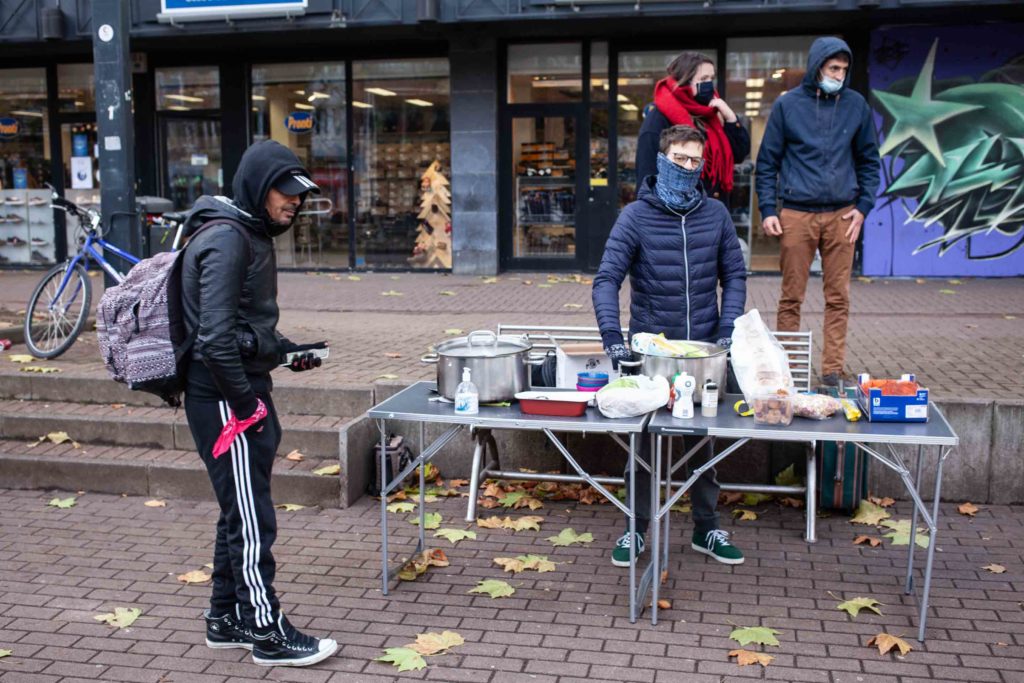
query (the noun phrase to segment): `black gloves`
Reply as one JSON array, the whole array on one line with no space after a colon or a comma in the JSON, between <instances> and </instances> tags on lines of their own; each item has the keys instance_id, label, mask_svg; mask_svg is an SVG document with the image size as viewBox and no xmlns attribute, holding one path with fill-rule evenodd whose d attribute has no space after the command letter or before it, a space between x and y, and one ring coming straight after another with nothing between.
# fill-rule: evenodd
<instances>
[{"instance_id":1,"label":"black gloves","mask_svg":"<svg viewBox=\"0 0 1024 683\"><path fill-rule=\"evenodd\" d=\"M322 360L311 351L317 349L326 349L329 344L325 341L309 344L295 344L290 342L282 343L281 347L282 351L281 362L282 365L286 364L291 371L295 372L299 372L316 368L321 366Z\"/></svg>"},{"instance_id":2,"label":"black gloves","mask_svg":"<svg viewBox=\"0 0 1024 683\"><path fill-rule=\"evenodd\" d=\"M606 348L605 351L612 363L613 370L618 370L619 362L622 361L633 361L633 353L622 343L614 344Z\"/></svg>"},{"instance_id":3,"label":"black gloves","mask_svg":"<svg viewBox=\"0 0 1024 683\"><path fill-rule=\"evenodd\" d=\"M734 325L728 324L730 325L720 325L718 333L718 337L715 343L718 346L725 349L730 349L732 341L731 336L734 329Z\"/></svg>"},{"instance_id":4,"label":"black gloves","mask_svg":"<svg viewBox=\"0 0 1024 683\"><path fill-rule=\"evenodd\" d=\"M727 350L730 349L732 341L731 337L724 337L717 339L716 344L719 347Z\"/></svg>"}]
</instances>

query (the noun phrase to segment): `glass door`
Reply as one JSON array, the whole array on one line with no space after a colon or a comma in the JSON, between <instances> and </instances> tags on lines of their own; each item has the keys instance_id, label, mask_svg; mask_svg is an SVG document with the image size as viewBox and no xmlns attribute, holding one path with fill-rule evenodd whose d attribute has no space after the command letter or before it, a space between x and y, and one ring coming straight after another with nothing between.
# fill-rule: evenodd
<instances>
[{"instance_id":1,"label":"glass door","mask_svg":"<svg viewBox=\"0 0 1024 683\"><path fill-rule=\"evenodd\" d=\"M189 209L201 195L224 195L222 166L220 120L210 118L193 118L175 117L162 120L161 141L164 162L163 171L165 194L173 203L175 210Z\"/></svg>"}]
</instances>

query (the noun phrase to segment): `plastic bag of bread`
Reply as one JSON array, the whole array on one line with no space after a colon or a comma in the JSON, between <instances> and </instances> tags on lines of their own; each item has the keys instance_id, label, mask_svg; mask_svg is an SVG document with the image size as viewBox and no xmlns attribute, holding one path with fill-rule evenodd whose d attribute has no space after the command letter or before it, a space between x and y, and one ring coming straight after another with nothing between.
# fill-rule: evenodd
<instances>
[{"instance_id":1,"label":"plastic bag of bread","mask_svg":"<svg viewBox=\"0 0 1024 683\"><path fill-rule=\"evenodd\" d=\"M753 309L735 320L731 349L731 361L737 381L746 401L752 406L752 400L782 391L789 396L795 393L787 354L781 345L765 325L757 309Z\"/></svg>"},{"instance_id":2,"label":"plastic bag of bread","mask_svg":"<svg viewBox=\"0 0 1024 683\"><path fill-rule=\"evenodd\" d=\"M809 419L822 420L827 419L842 407L838 399L822 394L805 394L801 393L793 395L791 399L794 415Z\"/></svg>"}]
</instances>

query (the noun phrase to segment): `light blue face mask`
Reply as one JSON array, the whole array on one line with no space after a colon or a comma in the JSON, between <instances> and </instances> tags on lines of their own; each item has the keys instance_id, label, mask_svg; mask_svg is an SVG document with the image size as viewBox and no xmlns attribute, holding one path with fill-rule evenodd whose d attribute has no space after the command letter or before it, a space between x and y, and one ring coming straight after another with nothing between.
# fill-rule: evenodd
<instances>
[{"instance_id":1,"label":"light blue face mask","mask_svg":"<svg viewBox=\"0 0 1024 683\"><path fill-rule=\"evenodd\" d=\"M837 93L843 86L843 81L841 81L827 76L818 82L819 88L825 93L831 95Z\"/></svg>"}]
</instances>

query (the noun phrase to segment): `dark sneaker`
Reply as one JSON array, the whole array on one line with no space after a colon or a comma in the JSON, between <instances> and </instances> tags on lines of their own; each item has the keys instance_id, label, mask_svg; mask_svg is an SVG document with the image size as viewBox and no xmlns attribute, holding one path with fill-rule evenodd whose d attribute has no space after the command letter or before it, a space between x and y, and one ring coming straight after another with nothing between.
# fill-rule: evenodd
<instances>
[{"instance_id":1,"label":"dark sneaker","mask_svg":"<svg viewBox=\"0 0 1024 683\"><path fill-rule=\"evenodd\" d=\"M307 666L321 661L333 655L338 650L338 643L332 639L318 639L300 632L292 626L284 616L280 615L277 623L270 629L252 631L254 664L265 666Z\"/></svg>"},{"instance_id":2,"label":"dark sneaker","mask_svg":"<svg viewBox=\"0 0 1024 683\"><path fill-rule=\"evenodd\" d=\"M616 541L616 545L612 552L611 559L613 565L619 567L630 567L630 548L631 544L628 530ZM644 534L640 533L636 533L636 557L638 558L643 553L645 546Z\"/></svg>"},{"instance_id":3,"label":"dark sneaker","mask_svg":"<svg viewBox=\"0 0 1024 683\"><path fill-rule=\"evenodd\" d=\"M215 649L222 649L239 648L249 650L253 649L251 634L235 615L229 614L219 617L212 617L210 611L205 610L204 615L206 622L206 643L208 647Z\"/></svg>"},{"instance_id":4,"label":"dark sneaker","mask_svg":"<svg viewBox=\"0 0 1024 683\"><path fill-rule=\"evenodd\" d=\"M839 387L843 379L841 373L830 373L822 376L821 381L822 385L830 387Z\"/></svg>"},{"instance_id":5,"label":"dark sneaker","mask_svg":"<svg viewBox=\"0 0 1024 683\"><path fill-rule=\"evenodd\" d=\"M742 552L728 542L728 532L716 529L703 534L697 531L693 533L691 545L692 549L709 556L722 563L732 565L742 564L745 560Z\"/></svg>"}]
</instances>

